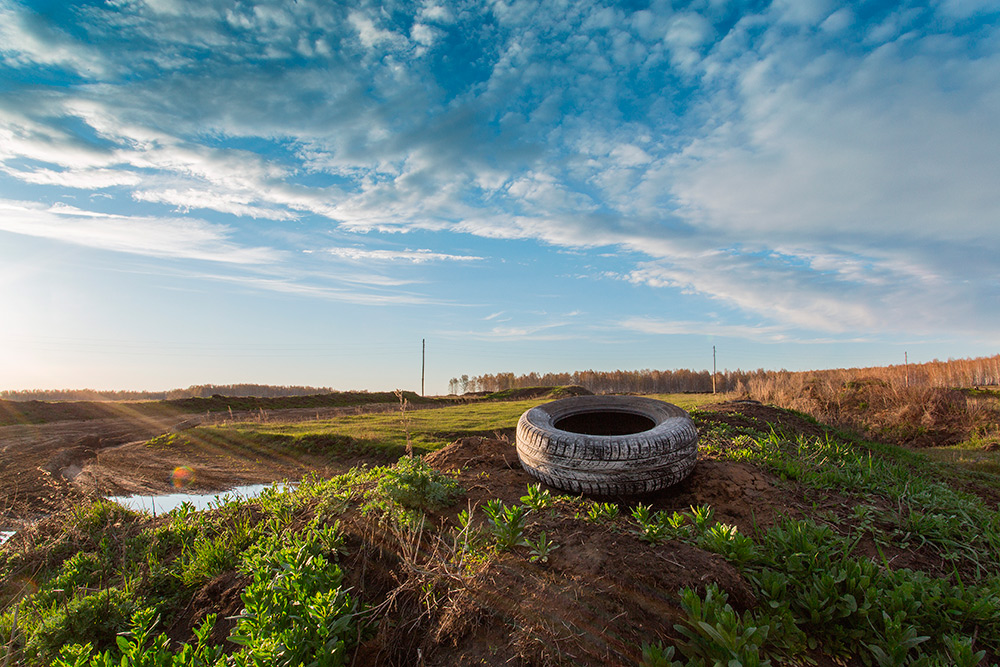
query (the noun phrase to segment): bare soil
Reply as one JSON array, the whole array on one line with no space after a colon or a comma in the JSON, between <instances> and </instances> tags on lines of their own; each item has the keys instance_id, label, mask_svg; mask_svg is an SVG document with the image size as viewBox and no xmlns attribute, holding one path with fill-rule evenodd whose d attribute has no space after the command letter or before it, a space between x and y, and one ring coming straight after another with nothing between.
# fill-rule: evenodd
<instances>
[{"instance_id":1,"label":"bare soil","mask_svg":"<svg viewBox=\"0 0 1000 667\"><path fill-rule=\"evenodd\" d=\"M734 608L744 610L757 604L750 587L733 566L720 557L676 541L651 547L620 527L626 524L628 508L641 500L659 509L688 510L691 504L713 504L718 517L750 525L749 517L737 504L770 490L770 481L737 464L707 461L699 464L691 482L671 491L642 498L618 498L623 516L618 522L592 523L558 513L541 513L527 525L526 533L536 536L543 530L558 546L544 563L530 561L526 553L507 553L463 582L440 615L427 614L423 632L400 638L398 629L386 628L362 647L372 662L402 664L407 660L398 647L417 648L430 665L491 664L554 664L564 662L587 665L636 664L641 644L677 637L673 626L684 616L676 592L687 586L702 591L711 582L727 593ZM434 517L444 526L455 526L455 516L464 508L498 497L508 504L518 503L534 480L520 467L513 444L505 440L475 437L462 439L425 458L434 468L459 471L458 480L468 492L466 500Z\"/></svg>"}]
</instances>

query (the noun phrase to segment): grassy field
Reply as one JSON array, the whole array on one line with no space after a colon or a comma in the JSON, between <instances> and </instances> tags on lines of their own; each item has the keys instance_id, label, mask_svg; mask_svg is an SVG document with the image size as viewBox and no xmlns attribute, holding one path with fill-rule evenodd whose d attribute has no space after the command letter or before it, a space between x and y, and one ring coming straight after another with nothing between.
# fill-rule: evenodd
<instances>
[{"instance_id":1,"label":"grassy field","mask_svg":"<svg viewBox=\"0 0 1000 667\"><path fill-rule=\"evenodd\" d=\"M380 414L343 416L328 420L290 423L238 422L217 427L196 429L199 433L225 435L230 439L263 444L282 443L290 448L303 443L335 442L348 438L359 448L365 448L400 451L406 448L408 434L415 452L424 453L436 450L460 437L480 435L489 436L515 428L520 415L526 410L551 400L547 397L527 400L489 401L429 409L397 411ZM687 409L723 400L722 395L702 394L672 394L652 396Z\"/></svg>"},{"instance_id":2,"label":"grassy field","mask_svg":"<svg viewBox=\"0 0 1000 667\"><path fill-rule=\"evenodd\" d=\"M68 401L60 402L0 400L0 426L14 424L41 424L65 420L88 420L121 417L166 417L178 415L292 409L312 409L350 407L380 403L395 403L399 398L392 392L335 392L320 395L265 398L219 396L155 401L121 402ZM408 391L404 393L406 400L415 405L450 404L452 400L424 397Z\"/></svg>"}]
</instances>

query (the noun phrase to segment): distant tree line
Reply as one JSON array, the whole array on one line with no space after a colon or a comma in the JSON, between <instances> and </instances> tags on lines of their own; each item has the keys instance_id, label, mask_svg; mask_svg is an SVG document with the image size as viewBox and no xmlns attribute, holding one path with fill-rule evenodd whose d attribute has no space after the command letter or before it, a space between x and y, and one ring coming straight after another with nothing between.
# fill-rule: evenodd
<instances>
[{"instance_id":1,"label":"distant tree line","mask_svg":"<svg viewBox=\"0 0 1000 667\"><path fill-rule=\"evenodd\" d=\"M713 391L713 378L716 391L752 394L762 385L809 379L830 382L847 382L862 378L878 380L894 386L927 387L1000 386L1000 356L940 361L879 367L819 370L795 372L784 370L727 370L716 373L714 378L709 370L646 370L584 371L519 375L509 372L450 378L449 393L492 392L538 386L580 385L595 393L672 393Z\"/></svg>"},{"instance_id":2,"label":"distant tree line","mask_svg":"<svg viewBox=\"0 0 1000 667\"><path fill-rule=\"evenodd\" d=\"M0 391L0 399L19 401L37 400L42 401L124 401L167 400L191 398L206 398L215 395L230 397L252 397L271 398L334 393L333 389L326 387L288 386L277 386L254 384L236 384L222 385L204 384L190 386L185 389L176 389L165 391L101 391L89 389L73 390L42 390Z\"/></svg>"},{"instance_id":3,"label":"distant tree line","mask_svg":"<svg viewBox=\"0 0 1000 667\"><path fill-rule=\"evenodd\" d=\"M456 394L479 392L493 392L537 386L552 386L575 385L583 386L595 393L660 393L703 392L712 390L712 377L709 371L676 370L668 371L645 369L632 371L596 371L592 370L541 374L533 372L523 375L506 372L476 376L463 375L459 378L452 378L449 382L449 393Z\"/></svg>"}]
</instances>

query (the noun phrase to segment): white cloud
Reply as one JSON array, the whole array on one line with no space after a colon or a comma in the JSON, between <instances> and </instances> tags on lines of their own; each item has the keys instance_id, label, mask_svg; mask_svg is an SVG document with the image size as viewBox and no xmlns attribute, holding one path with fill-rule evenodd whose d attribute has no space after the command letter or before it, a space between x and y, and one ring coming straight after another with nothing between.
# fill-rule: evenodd
<instances>
[{"instance_id":1,"label":"white cloud","mask_svg":"<svg viewBox=\"0 0 1000 667\"><path fill-rule=\"evenodd\" d=\"M240 246L229 240L230 232L228 228L198 220L126 217L81 210L63 206L46 207L31 203L6 200L0 200L0 231L43 238L110 251L158 257L208 261L230 264L265 264L277 261L282 254L269 248Z\"/></svg>"},{"instance_id":2,"label":"white cloud","mask_svg":"<svg viewBox=\"0 0 1000 667\"><path fill-rule=\"evenodd\" d=\"M609 156L618 166L625 167L635 167L647 164L652 161L652 157L641 148L637 146L629 144L623 144L616 147L611 151Z\"/></svg>"},{"instance_id":3,"label":"white cloud","mask_svg":"<svg viewBox=\"0 0 1000 667\"><path fill-rule=\"evenodd\" d=\"M295 213L273 207L256 206L251 203L257 198L248 193L221 193L189 188L183 191L168 188L154 191L138 190L133 193L133 197L138 201L162 203L175 206L185 212L194 209L208 209L237 216L244 216L257 219L284 220L292 220L298 217Z\"/></svg>"},{"instance_id":4,"label":"white cloud","mask_svg":"<svg viewBox=\"0 0 1000 667\"><path fill-rule=\"evenodd\" d=\"M673 16L670 21L664 39L671 51L671 60L675 66L679 67L686 71L691 71L701 60L699 49L711 36L713 32L712 26L703 16L693 13L686 13Z\"/></svg>"},{"instance_id":5,"label":"white cloud","mask_svg":"<svg viewBox=\"0 0 1000 667\"><path fill-rule=\"evenodd\" d=\"M289 279L227 274L193 274L189 277L205 280L210 280L243 286L255 290L261 290L325 300L368 306L395 306L426 305L440 302L419 294L389 294L353 289L345 289L307 283Z\"/></svg>"},{"instance_id":6,"label":"white cloud","mask_svg":"<svg viewBox=\"0 0 1000 667\"><path fill-rule=\"evenodd\" d=\"M442 33L432 27L421 23L415 23L411 28L410 36L413 41L427 47L432 46L439 38Z\"/></svg>"},{"instance_id":7,"label":"white cloud","mask_svg":"<svg viewBox=\"0 0 1000 667\"><path fill-rule=\"evenodd\" d=\"M511 326L496 326L486 331L476 331L454 332L453 336L465 339L488 341L556 341L567 340L581 337L581 332L577 330L572 332L562 331L555 331L561 328L569 326L571 322L557 322L531 325Z\"/></svg>"},{"instance_id":8,"label":"white cloud","mask_svg":"<svg viewBox=\"0 0 1000 667\"><path fill-rule=\"evenodd\" d=\"M820 26L824 31L832 33L839 33L854 23L854 16L852 11L847 8L843 8L834 12L827 17Z\"/></svg>"},{"instance_id":9,"label":"white cloud","mask_svg":"<svg viewBox=\"0 0 1000 667\"><path fill-rule=\"evenodd\" d=\"M997 10L996 4L991 0L944 0L940 6L942 11L948 15L958 19L966 19L981 13L995 13Z\"/></svg>"},{"instance_id":10,"label":"white cloud","mask_svg":"<svg viewBox=\"0 0 1000 667\"><path fill-rule=\"evenodd\" d=\"M452 12L446 7L429 3L424 6L419 15L424 20L444 24L450 23L455 20Z\"/></svg>"},{"instance_id":11,"label":"white cloud","mask_svg":"<svg viewBox=\"0 0 1000 667\"><path fill-rule=\"evenodd\" d=\"M393 250L369 250L358 248L344 247L328 248L327 250L330 254L342 258L360 262L371 261L379 261L394 262L399 261L417 264L428 262L445 261L457 261L461 262L480 261L484 259L483 257L463 255L457 255L435 252L428 249L406 250L397 251Z\"/></svg>"},{"instance_id":12,"label":"white cloud","mask_svg":"<svg viewBox=\"0 0 1000 667\"><path fill-rule=\"evenodd\" d=\"M818 280L787 265L758 265L752 258L728 257L721 255L703 258L696 264L688 263L667 265L654 262L645 263L631 273L627 279L635 283L670 287L694 294L708 295L768 321L810 330L838 333L854 330L872 330L878 328L879 310L874 303L866 303L864 299L844 298L858 294L857 286Z\"/></svg>"},{"instance_id":13,"label":"white cloud","mask_svg":"<svg viewBox=\"0 0 1000 667\"><path fill-rule=\"evenodd\" d=\"M348 20L356 31L363 45L371 50L385 43L398 46L406 43L405 38L394 32L377 27L372 19L359 11L351 11Z\"/></svg>"},{"instance_id":14,"label":"white cloud","mask_svg":"<svg viewBox=\"0 0 1000 667\"><path fill-rule=\"evenodd\" d=\"M87 45L79 42L52 25L42 16L23 8L8 0L2 0L0 4L0 53L8 54L5 63L23 66L36 65L66 67L87 76L104 76L107 72L108 64L98 51Z\"/></svg>"},{"instance_id":15,"label":"white cloud","mask_svg":"<svg viewBox=\"0 0 1000 667\"><path fill-rule=\"evenodd\" d=\"M784 327L774 326L729 325L717 322L703 322L684 320L668 320L645 317L632 317L621 321L619 325L623 328L648 334L663 335L683 335L720 336L772 342L781 342L789 339L789 330Z\"/></svg>"},{"instance_id":16,"label":"white cloud","mask_svg":"<svg viewBox=\"0 0 1000 667\"><path fill-rule=\"evenodd\" d=\"M5 172L11 176L23 182L41 185L52 185L75 189L103 189L113 187L138 185L142 180L139 175L126 171L106 168L82 169L75 169L58 171L50 169L39 169L19 171L9 168L0 167Z\"/></svg>"},{"instance_id":17,"label":"white cloud","mask_svg":"<svg viewBox=\"0 0 1000 667\"><path fill-rule=\"evenodd\" d=\"M829 15L832 9L832 0L774 0L771 5L770 10L773 15L777 17L779 21L805 26L818 24Z\"/></svg>"}]
</instances>

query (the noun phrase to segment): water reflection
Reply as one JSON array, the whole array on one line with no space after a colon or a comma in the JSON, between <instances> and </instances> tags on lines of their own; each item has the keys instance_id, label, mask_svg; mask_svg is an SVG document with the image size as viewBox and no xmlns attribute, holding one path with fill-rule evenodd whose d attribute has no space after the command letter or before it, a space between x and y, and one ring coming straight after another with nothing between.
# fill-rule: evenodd
<instances>
[{"instance_id":1,"label":"water reflection","mask_svg":"<svg viewBox=\"0 0 1000 667\"><path fill-rule=\"evenodd\" d=\"M211 506L218 506L225 498L234 499L246 499L253 498L259 495L273 484L255 484L235 487L227 491L215 492L203 494L177 493L153 496L144 495L120 496L111 496L106 499L120 504L132 510L158 514L166 513L178 507L183 503L189 503L197 510L207 509ZM276 484L277 488L282 489L291 488L290 485Z\"/></svg>"}]
</instances>

